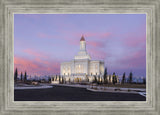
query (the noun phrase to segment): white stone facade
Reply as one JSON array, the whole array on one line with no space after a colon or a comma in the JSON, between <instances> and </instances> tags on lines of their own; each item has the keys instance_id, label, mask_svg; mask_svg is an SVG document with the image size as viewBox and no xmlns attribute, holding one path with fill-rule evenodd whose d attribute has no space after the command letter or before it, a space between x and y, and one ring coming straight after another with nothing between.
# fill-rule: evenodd
<instances>
[{"instance_id":1,"label":"white stone facade","mask_svg":"<svg viewBox=\"0 0 160 115\"><path fill-rule=\"evenodd\" d=\"M73 60L69 61L70 62L65 62L61 63L60 70L60 75L65 78L66 81L74 81L74 83L77 79L80 83L80 81L89 81L89 82L93 80L95 76L96 77L102 79L102 78L104 74L104 61L96 60L91 60L91 58L89 54L87 53L86 48L86 42L83 36L82 35L80 42L80 50Z\"/></svg>"}]
</instances>

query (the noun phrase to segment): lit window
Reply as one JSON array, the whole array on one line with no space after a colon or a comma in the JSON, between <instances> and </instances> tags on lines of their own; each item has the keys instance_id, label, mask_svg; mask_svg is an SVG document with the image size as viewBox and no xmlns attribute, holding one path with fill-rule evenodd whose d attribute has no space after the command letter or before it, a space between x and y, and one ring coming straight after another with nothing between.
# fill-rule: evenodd
<instances>
[{"instance_id":1,"label":"lit window","mask_svg":"<svg viewBox=\"0 0 160 115\"><path fill-rule=\"evenodd\" d=\"M97 64L96 66L96 70L98 68Z\"/></svg>"}]
</instances>

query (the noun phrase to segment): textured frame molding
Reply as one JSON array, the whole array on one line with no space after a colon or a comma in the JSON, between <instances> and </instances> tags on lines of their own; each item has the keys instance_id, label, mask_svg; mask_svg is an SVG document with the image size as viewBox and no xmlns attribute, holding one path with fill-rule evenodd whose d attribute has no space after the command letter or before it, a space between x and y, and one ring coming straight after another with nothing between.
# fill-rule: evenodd
<instances>
[{"instance_id":1,"label":"textured frame molding","mask_svg":"<svg viewBox=\"0 0 160 115\"><path fill-rule=\"evenodd\" d=\"M160 73L159 68L160 70L160 33L160 0L125 0L127 1L116 0L55 0L0 0L0 114L8 115L13 114L19 115L24 114L24 115L31 114L63 114L61 115L68 114L109 114L111 115L116 114L129 115L127 114L136 115L159 115L160 113L160 76L159 78ZM147 92L147 96L146 101L109 101L98 101L94 102L90 101L76 101L72 102L70 101L66 102L60 101L26 101L18 102L14 101L14 86L13 79L14 55L14 38L13 34L14 30L14 13L76 13L88 13L99 14L104 13L108 14L115 13L133 13L146 14L147 18L147 26L146 55L147 59L146 64L146 70L147 86L146 90Z\"/></svg>"}]
</instances>

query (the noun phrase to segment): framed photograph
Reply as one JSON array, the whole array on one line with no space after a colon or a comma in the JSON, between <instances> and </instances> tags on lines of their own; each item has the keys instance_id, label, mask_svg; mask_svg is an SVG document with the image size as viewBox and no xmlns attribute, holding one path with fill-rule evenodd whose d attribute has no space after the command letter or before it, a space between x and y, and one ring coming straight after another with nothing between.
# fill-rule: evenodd
<instances>
[{"instance_id":1,"label":"framed photograph","mask_svg":"<svg viewBox=\"0 0 160 115\"><path fill-rule=\"evenodd\" d=\"M18 1L1 1L0 26L1 30L0 55L1 70L0 75L1 96L0 101L1 108L0 113L3 114L71 114L121 114L125 115L132 114L147 114L156 115L160 114L160 98L160 93L158 89L160 80L158 76L159 74L159 52L158 52L160 40L159 39L159 26L160 22L159 18L160 4L160 0L150 1L140 1L136 2L132 1L91 1L87 0L81 1L59 1L55 0L51 1L30 1L26 0Z\"/></svg>"},{"instance_id":2,"label":"framed photograph","mask_svg":"<svg viewBox=\"0 0 160 115\"><path fill-rule=\"evenodd\" d=\"M14 14L14 88L14 101L146 101L146 14ZM121 28L122 24L124 28Z\"/></svg>"}]
</instances>

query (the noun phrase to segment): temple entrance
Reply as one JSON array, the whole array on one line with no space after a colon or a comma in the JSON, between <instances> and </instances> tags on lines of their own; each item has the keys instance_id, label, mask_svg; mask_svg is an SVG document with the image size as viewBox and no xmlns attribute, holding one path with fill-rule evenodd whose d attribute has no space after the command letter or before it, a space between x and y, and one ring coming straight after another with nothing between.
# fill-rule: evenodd
<instances>
[{"instance_id":1,"label":"temple entrance","mask_svg":"<svg viewBox=\"0 0 160 115\"><path fill-rule=\"evenodd\" d=\"M75 82L79 83L80 82L83 80L80 78L75 78L74 81Z\"/></svg>"}]
</instances>

